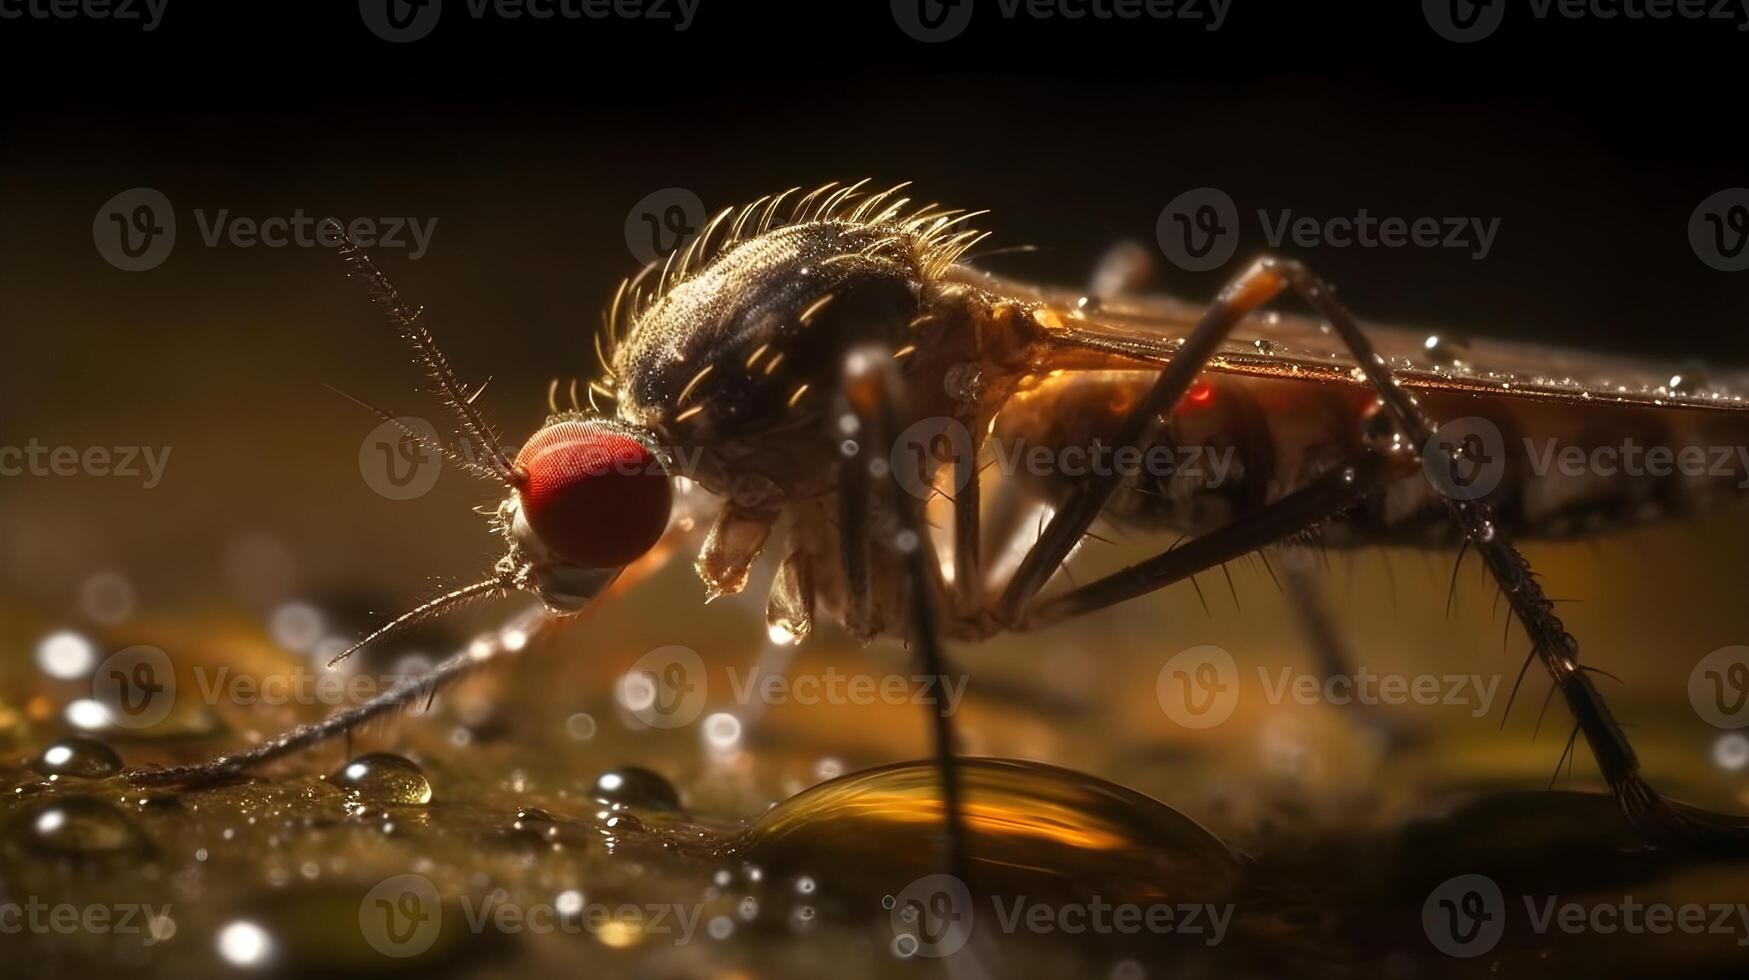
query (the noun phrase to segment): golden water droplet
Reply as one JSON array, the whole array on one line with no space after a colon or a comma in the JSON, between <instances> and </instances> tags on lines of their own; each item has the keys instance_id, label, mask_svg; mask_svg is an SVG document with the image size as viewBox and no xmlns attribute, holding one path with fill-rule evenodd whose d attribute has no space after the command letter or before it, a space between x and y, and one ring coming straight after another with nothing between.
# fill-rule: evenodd
<instances>
[{"instance_id":1,"label":"golden water droplet","mask_svg":"<svg viewBox=\"0 0 1749 980\"><path fill-rule=\"evenodd\" d=\"M152 850L150 842L139 828L120 810L107 802L91 797L71 796L38 800L18 811L8 825L7 844L22 857L50 855L84 858L113 857L144 857Z\"/></svg>"},{"instance_id":2,"label":"golden water droplet","mask_svg":"<svg viewBox=\"0 0 1749 980\"><path fill-rule=\"evenodd\" d=\"M361 801L390 804L421 805L428 803L432 797L432 787L418 764L401 756L388 753L371 753L353 759L329 778L332 783Z\"/></svg>"},{"instance_id":3,"label":"golden water droplet","mask_svg":"<svg viewBox=\"0 0 1749 980\"><path fill-rule=\"evenodd\" d=\"M46 747L30 764L31 768L44 775L98 778L114 775L122 770L124 764L118 754L105 743L89 737L75 735L63 738Z\"/></svg>"},{"instance_id":4,"label":"golden water droplet","mask_svg":"<svg viewBox=\"0 0 1749 980\"><path fill-rule=\"evenodd\" d=\"M662 776L648 769L632 766L624 766L607 771L597 778L592 791L594 798L609 803L617 803L633 807L672 810L680 809L679 798L673 786Z\"/></svg>"},{"instance_id":5,"label":"golden water droplet","mask_svg":"<svg viewBox=\"0 0 1749 980\"><path fill-rule=\"evenodd\" d=\"M979 759L962 761L960 768L968 844L968 872L978 889L994 894L1024 894L1040 901L1086 901L1096 895L1107 901L1169 902L1214 900L1238 884L1240 862L1218 838L1181 813L1139 793L1074 771L1031 762ZM937 769L929 762L913 762L863 771L811 788L761 815L737 844L738 857L755 862L768 874L809 883L821 893L844 900L846 907L878 912L883 895L895 894L912 881L942 871L940 841L945 811Z\"/></svg>"}]
</instances>

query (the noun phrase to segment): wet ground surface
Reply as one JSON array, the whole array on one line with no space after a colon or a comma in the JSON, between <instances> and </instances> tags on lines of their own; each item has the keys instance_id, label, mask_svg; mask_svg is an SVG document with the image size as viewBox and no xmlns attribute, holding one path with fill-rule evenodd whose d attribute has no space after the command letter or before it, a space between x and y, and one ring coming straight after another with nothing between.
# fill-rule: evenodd
<instances>
[{"instance_id":1,"label":"wet ground surface","mask_svg":"<svg viewBox=\"0 0 1749 980\"><path fill-rule=\"evenodd\" d=\"M1557 705L1533 741L1543 685L1534 675L1502 733L1503 687L1483 704L1362 710L1261 699L1276 666L1252 660L1275 643L1267 586L1240 575L1250 619L1180 594L1082 630L958 652L972 679L957 713L967 751L968 864L949 870L940 843L941 792L930 767L916 687L858 701L845 678L910 677L902 647L858 646L828 630L797 651L763 643L750 608L677 620L671 610L696 585L670 567L594 620L534 641L520 656L397 718L242 779L198 789L139 788L120 773L242 747L331 708L469 638L459 626L432 628L333 675L320 665L374 604L344 592L316 593L254 613L227 608L167 617L134 610L119 626L9 614L3 642L19 650L0 690L0 898L17 912L1 944L34 975L753 976L1421 977L1534 975L1741 976L1749 951L1749 865L1651 849L1628 831L1580 751L1573 776L1547 789L1568 726ZM1647 767L1665 790L1720 809L1749 809L1738 745L1666 699L1626 699ZM1150 639L1150 615L1231 637L1246 692L1228 723L1202 731L1175 724L1154 683L1176 645ZM625 681L673 649L699 652L704 697L675 725L641 710ZM140 644L170 652L176 690L152 725L120 724L100 700L155 680L110 654ZM1398 615L1381 632L1443 629L1453 646L1484 633L1488 593L1465 593L1450 624ZM1433 639L1406 654L1380 639L1365 664L1385 673L1424 657L1443 675L1464 666ZM1493 649L1483 664L1509 688L1520 660ZM760 671L796 685L749 697Z\"/></svg>"}]
</instances>

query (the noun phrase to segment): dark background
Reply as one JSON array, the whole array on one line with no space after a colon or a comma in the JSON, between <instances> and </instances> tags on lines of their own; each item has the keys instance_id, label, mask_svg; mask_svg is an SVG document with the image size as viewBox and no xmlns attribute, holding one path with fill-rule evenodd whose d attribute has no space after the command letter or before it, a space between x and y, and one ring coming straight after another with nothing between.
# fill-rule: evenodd
<instances>
[{"instance_id":1,"label":"dark background","mask_svg":"<svg viewBox=\"0 0 1749 980\"><path fill-rule=\"evenodd\" d=\"M164 491L124 494L102 481L11 483L2 557L22 588L53 588L102 559L176 541L197 556L212 527L259 521L321 553L329 545L450 569L490 552L465 510L424 503L393 511L359 483L352 457L371 420L318 385L327 381L403 411L429 411L403 358L328 249L204 247L192 211L241 215L409 215L438 221L430 252L417 261L387 250L378 259L418 301L467 378L495 378L488 409L515 435L538 424L546 379L592 371L589 337L615 282L635 269L622 230L632 204L659 187L688 187L712 209L786 187L838 179L915 180L919 197L990 210L991 247L1034 244L1040 251L991 260L1005 272L1078 283L1105 246L1125 236L1152 243L1155 217L1179 191L1209 184L1229 192L1244 213L1292 208L1296 214L1499 217L1499 237L1485 262L1461 250L1324 248L1301 252L1366 317L1719 363L1749 361L1749 276L1711 270L1688 247L1686 222L1700 200L1745 178L1741 67L1749 36L1722 22L1535 19L1516 4L1495 36L1463 46L1437 36L1417 3L1322 4L1234 2L1219 32L1181 21L1004 20L994 0L978 0L969 30L947 43L923 44L901 32L887 3L701 3L692 29L628 20L475 20L454 0L428 38L394 45L369 32L355 3L170 3L158 30L91 20L0 20L0 69L8 94L0 123L0 438L177 446ZM164 191L179 213L177 251L152 272L122 273L99 258L91 239L92 215L116 192L143 185ZM1173 274L1171 288L1206 298L1227 273ZM1239 259L1264 247L1256 221L1247 219Z\"/></svg>"}]
</instances>

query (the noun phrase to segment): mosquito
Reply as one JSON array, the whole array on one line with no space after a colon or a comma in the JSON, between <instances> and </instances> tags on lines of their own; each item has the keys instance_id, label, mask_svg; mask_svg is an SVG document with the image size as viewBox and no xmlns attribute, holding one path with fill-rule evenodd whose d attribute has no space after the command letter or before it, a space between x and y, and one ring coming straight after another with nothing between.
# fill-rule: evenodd
<instances>
[{"instance_id":1,"label":"mosquito","mask_svg":"<svg viewBox=\"0 0 1749 980\"><path fill-rule=\"evenodd\" d=\"M1670 801L1653 790L1542 586L1512 539L1585 534L1718 505L1720 480L1580 481L1506 468L1490 493L1465 493L1455 475L1489 465L1472 438L1442 437L1436 418L1484 417L1511 434L1556 435L1579 442L1626 430L1675 443L1749 428L1749 405L1718 378L1511 343L1470 343L1356 321L1324 282L1291 258L1259 257L1202 308L1124 288L1088 296L1001 279L964 263L984 235L967 224L982 214L911 203L904 184L873 193L864 182L784 192L718 213L686 247L619 285L596 341L602 372L563 410L549 389L550 417L514 454L503 444L408 303L365 254L347 242L344 259L406 342L455 420L459 442L428 446L504 491L490 519L506 550L487 577L427 601L364 637L342 657L410 623L486 598L532 593L545 611L364 703L211 762L132 771L139 783L186 783L233 777L413 703L598 601L628 566L677 536L676 487L704 497L716 511L694 565L710 597L742 592L756 559L777 552L766 620L774 638L798 642L825 616L864 640L893 636L909 644L925 674L948 677L946 641L971 642L1055 624L1140 597L1242 558L1318 535L1326 547L1445 545L1476 552L1532 644L1529 657L1551 676L1625 818L1648 842L1739 853L1749 841L1749 821ZM1012 436L1132 452L1200 444L1233 447L1241 464L1218 485L1116 468L1016 481L1001 493L981 479L991 445ZM1097 522L1177 532L1181 540L1138 563L1080 585L1060 572ZM933 712L932 739L944 796L944 853L961 868L967 845L951 715ZM1307 633L1326 650L1335 645L1329 623L1309 609ZM1299 297L1310 316L1264 311L1284 293ZM1135 279L1120 264L1106 281Z\"/></svg>"}]
</instances>

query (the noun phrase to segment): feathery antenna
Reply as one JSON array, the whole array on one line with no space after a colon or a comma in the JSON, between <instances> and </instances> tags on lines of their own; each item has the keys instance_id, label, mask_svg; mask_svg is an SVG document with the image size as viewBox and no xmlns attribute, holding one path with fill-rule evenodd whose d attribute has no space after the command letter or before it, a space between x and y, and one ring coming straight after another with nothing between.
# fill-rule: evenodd
<instances>
[{"instance_id":1,"label":"feathery antenna","mask_svg":"<svg viewBox=\"0 0 1749 980\"><path fill-rule=\"evenodd\" d=\"M390 279L378 269L366 253L340 229L339 223L330 220L329 226L340 242L340 254L346 262L351 274L364 280L375 304L394 325L437 387L437 394L458 420L463 434L481 447L481 454L498 479L512 487L518 482L513 466L495 433L473 405L473 399L451 368L429 331L416 321L421 310L408 308Z\"/></svg>"}]
</instances>

